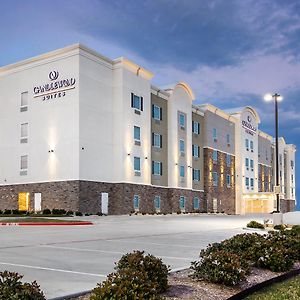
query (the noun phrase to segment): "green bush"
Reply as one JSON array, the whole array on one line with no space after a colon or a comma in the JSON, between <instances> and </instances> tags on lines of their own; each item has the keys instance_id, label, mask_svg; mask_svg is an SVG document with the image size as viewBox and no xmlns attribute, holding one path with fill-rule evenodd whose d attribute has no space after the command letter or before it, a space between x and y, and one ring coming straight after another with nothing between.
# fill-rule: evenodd
<instances>
[{"instance_id":1,"label":"green bush","mask_svg":"<svg viewBox=\"0 0 300 300\"><path fill-rule=\"evenodd\" d=\"M51 210L49 209L44 209L43 211L43 215L50 215L51 214Z\"/></svg>"},{"instance_id":2,"label":"green bush","mask_svg":"<svg viewBox=\"0 0 300 300\"><path fill-rule=\"evenodd\" d=\"M234 254L228 252L224 250L217 250L201 257L200 261L192 262L191 269L194 271L191 277L197 279L204 279L210 282L223 284L227 285L232 286L236 285L245 279L246 273L242 266L239 255Z\"/></svg>"},{"instance_id":3,"label":"green bush","mask_svg":"<svg viewBox=\"0 0 300 300\"><path fill-rule=\"evenodd\" d=\"M64 209L52 209L52 214L55 215L65 215L66 214L66 210Z\"/></svg>"},{"instance_id":4,"label":"green bush","mask_svg":"<svg viewBox=\"0 0 300 300\"><path fill-rule=\"evenodd\" d=\"M283 231L286 229L286 226L282 224L278 224L280 225L276 225L275 224L274 229L278 230Z\"/></svg>"},{"instance_id":5,"label":"green bush","mask_svg":"<svg viewBox=\"0 0 300 300\"><path fill-rule=\"evenodd\" d=\"M36 281L34 281L31 283L22 283L21 280L23 276L13 272L3 271L5 272L0 272L0 299L3 300L44 300L46 299L44 295Z\"/></svg>"},{"instance_id":6,"label":"green bush","mask_svg":"<svg viewBox=\"0 0 300 300\"><path fill-rule=\"evenodd\" d=\"M164 264L161 259L149 254L145 255L144 251L133 251L132 253L126 254L122 256L122 257L116 265L115 269L117 272L124 269L129 269L133 271L142 272L146 273L150 282L155 286L158 293L166 291L168 287L168 274L170 270L169 267Z\"/></svg>"},{"instance_id":7,"label":"green bush","mask_svg":"<svg viewBox=\"0 0 300 300\"><path fill-rule=\"evenodd\" d=\"M4 214L3 213L2 209L1 211L0 209L0 215Z\"/></svg>"},{"instance_id":8,"label":"green bush","mask_svg":"<svg viewBox=\"0 0 300 300\"><path fill-rule=\"evenodd\" d=\"M67 217L68 216L72 216L74 213L74 212L69 210L69 211L66 212Z\"/></svg>"},{"instance_id":9,"label":"green bush","mask_svg":"<svg viewBox=\"0 0 300 300\"><path fill-rule=\"evenodd\" d=\"M3 214L8 215L12 214L12 210L8 209L5 209Z\"/></svg>"},{"instance_id":10,"label":"green bush","mask_svg":"<svg viewBox=\"0 0 300 300\"><path fill-rule=\"evenodd\" d=\"M264 225L258 222L253 220L254 221L250 221L247 225L248 229L249 228L264 229Z\"/></svg>"},{"instance_id":11,"label":"green bush","mask_svg":"<svg viewBox=\"0 0 300 300\"><path fill-rule=\"evenodd\" d=\"M291 230L291 233L292 231L295 235L299 235L300 237L300 225L294 225Z\"/></svg>"},{"instance_id":12,"label":"green bush","mask_svg":"<svg viewBox=\"0 0 300 300\"><path fill-rule=\"evenodd\" d=\"M97 285L97 287L92 291L91 300L125 300L123 299L134 300L142 299L149 300L159 300L163 298L158 295L157 296L156 287L148 278L147 273L141 271L125 268L115 273L111 273L105 281Z\"/></svg>"},{"instance_id":13,"label":"green bush","mask_svg":"<svg viewBox=\"0 0 300 300\"><path fill-rule=\"evenodd\" d=\"M83 216L83 215L80 211L76 211L75 214L77 216Z\"/></svg>"}]
</instances>

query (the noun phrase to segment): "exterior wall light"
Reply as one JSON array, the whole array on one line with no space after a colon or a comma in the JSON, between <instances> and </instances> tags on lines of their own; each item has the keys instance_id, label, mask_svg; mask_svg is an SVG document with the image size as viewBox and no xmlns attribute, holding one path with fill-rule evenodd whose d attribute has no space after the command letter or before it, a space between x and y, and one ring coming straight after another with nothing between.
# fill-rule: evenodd
<instances>
[{"instance_id":1,"label":"exterior wall light","mask_svg":"<svg viewBox=\"0 0 300 300\"><path fill-rule=\"evenodd\" d=\"M145 157L146 161L148 158L149 157Z\"/></svg>"},{"instance_id":2,"label":"exterior wall light","mask_svg":"<svg viewBox=\"0 0 300 300\"><path fill-rule=\"evenodd\" d=\"M130 156L130 153L127 153L127 156Z\"/></svg>"},{"instance_id":3,"label":"exterior wall light","mask_svg":"<svg viewBox=\"0 0 300 300\"><path fill-rule=\"evenodd\" d=\"M52 153L55 151L52 149L47 152Z\"/></svg>"}]
</instances>

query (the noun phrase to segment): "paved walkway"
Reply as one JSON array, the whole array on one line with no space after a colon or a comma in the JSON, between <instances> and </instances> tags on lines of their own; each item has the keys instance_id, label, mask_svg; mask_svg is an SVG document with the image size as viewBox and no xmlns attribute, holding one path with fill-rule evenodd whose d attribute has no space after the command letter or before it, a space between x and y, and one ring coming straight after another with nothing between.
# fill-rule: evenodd
<instances>
[{"instance_id":1,"label":"paved walkway","mask_svg":"<svg viewBox=\"0 0 300 300\"><path fill-rule=\"evenodd\" d=\"M91 289L95 287L97 283L104 280L107 274L113 271L114 264L123 254L133 250L143 250L159 257L174 270L189 266L190 262L197 259L200 249L206 247L210 243L222 240L238 233L243 233L242 229L248 221L254 219L262 222L263 217L208 215L195 215L141 216L114 216L102 217L94 216L77 218L79 219L93 221L95 226L51 227L0 227L0 270L16 271L24 275L24 279L28 281L37 280L48 298L56 297Z\"/></svg>"}]
</instances>

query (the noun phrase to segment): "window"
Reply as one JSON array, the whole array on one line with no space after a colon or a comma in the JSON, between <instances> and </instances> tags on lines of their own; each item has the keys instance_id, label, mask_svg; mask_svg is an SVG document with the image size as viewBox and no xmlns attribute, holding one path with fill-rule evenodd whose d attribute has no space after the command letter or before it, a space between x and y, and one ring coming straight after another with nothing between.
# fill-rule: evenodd
<instances>
[{"instance_id":1,"label":"window","mask_svg":"<svg viewBox=\"0 0 300 300\"><path fill-rule=\"evenodd\" d=\"M28 123L24 123L22 124L21 125L21 138L20 142L23 143L28 143Z\"/></svg>"},{"instance_id":2,"label":"window","mask_svg":"<svg viewBox=\"0 0 300 300\"><path fill-rule=\"evenodd\" d=\"M246 176L245 181L246 187L249 188L249 178L247 177Z\"/></svg>"},{"instance_id":3,"label":"window","mask_svg":"<svg viewBox=\"0 0 300 300\"><path fill-rule=\"evenodd\" d=\"M280 154L279 157L280 164L282 164L282 154Z\"/></svg>"},{"instance_id":4,"label":"window","mask_svg":"<svg viewBox=\"0 0 300 300\"><path fill-rule=\"evenodd\" d=\"M134 157L134 171L136 172L140 172L141 168L140 167L140 157Z\"/></svg>"},{"instance_id":5,"label":"window","mask_svg":"<svg viewBox=\"0 0 300 300\"><path fill-rule=\"evenodd\" d=\"M291 160L291 167L293 170L294 166L294 162L295 161Z\"/></svg>"},{"instance_id":6,"label":"window","mask_svg":"<svg viewBox=\"0 0 300 300\"><path fill-rule=\"evenodd\" d=\"M185 115L183 113L179 113L179 124L181 128L185 128Z\"/></svg>"},{"instance_id":7,"label":"window","mask_svg":"<svg viewBox=\"0 0 300 300\"><path fill-rule=\"evenodd\" d=\"M137 109L135 110L143 111L143 97L138 96L133 93L131 93L131 107Z\"/></svg>"},{"instance_id":8,"label":"window","mask_svg":"<svg viewBox=\"0 0 300 300\"><path fill-rule=\"evenodd\" d=\"M231 177L228 173L226 176L226 179L227 187L230 187L231 185Z\"/></svg>"},{"instance_id":9,"label":"window","mask_svg":"<svg viewBox=\"0 0 300 300\"><path fill-rule=\"evenodd\" d=\"M156 120L162 120L162 108L156 105L152 105L152 117Z\"/></svg>"},{"instance_id":10,"label":"window","mask_svg":"<svg viewBox=\"0 0 300 300\"><path fill-rule=\"evenodd\" d=\"M140 198L138 195L134 195L133 203L135 211L136 210L140 209L139 208Z\"/></svg>"},{"instance_id":11,"label":"window","mask_svg":"<svg viewBox=\"0 0 300 300\"><path fill-rule=\"evenodd\" d=\"M248 170L249 167L249 158L245 158L245 165Z\"/></svg>"},{"instance_id":12,"label":"window","mask_svg":"<svg viewBox=\"0 0 300 300\"><path fill-rule=\"evenodd\" d=\"M28 165L28 155L23 155L25 156L21 156L20 163L20 175L27 175Z\"/></svg>"},{"instance_id":13,"label":"window","mask_svg":"<svg viewBox=\"0 0 300 300\"><path fill-rule=\"evenodd\" d=\"M152 161L152 174L155 175L162 175L162 163L157 161Z\"/></svg>"},{"instance_id":14,"label":"window","mask_svg":"<svg viewBox=\"0 0 300 300\"><path fill-rule=\"evenodd\" d=\"M200 181L200 170L198 169L193 169L193 180L196 181Z\"/></svg>"},{"instance_id":15,"label":"window","mask_svg":"<svg viewBox=\"0 0 300 300\"><path fill-rule=\"evenodd\" d=\"M28 92L24 92L22 93L21 94L21 104L20 111L23 112L28 110Z\"/></svg>"},{"instance_id":16,"label":"window","mask_svg":"<svg viewBox=\"0 0 300 300\"><path fill-rule=\"evenodd\" d=\"M226 163L227 167L230 167L231 165L231 155L230 154L226 154Z\"/></svg>"},{"instance_id":17,"label":"window","mask_svg":"<svg viewBox=\"0 0 300 300\"><path fill-rule=\"evenodd\" d=\"M292 173L291 175L291 181L293 182L294 181L294 177Z\"/></svg>"},{"instance_id":18,"label":"window","mask_svg":"<svg viewBox=\"0 0 300 300\"><path fill-rule=\"evenodd\" d=\"M160 210L161 204L161 202L160 204L161 200L160 196L155 196L154 199L154 206L156 210Z\"/></svg>"},{"instance_id":19,"label":"window","mask_svg":"<svg viewBox=\"0 0 300 300\"><path fill-rule=\"evenodd\" d=\"M213 186L218 186L218 176L217 172L213 172L212 174L213 180Z\"/></svg>"},{"instance_id":20,"label":"window","mask_svg":"<svg viewBox=\"0 0 300 300\"><path fill-rule=\"evenodd\" d=\"M227 134L226 136L227 144L230 145L230 134Z\"/></svg>"},{"instance_id":21,"label":"window","mask_svg":"<svg viewBox=\"0 0 300 300\"><path fill-rule=\"evenodd\" d=\"M193 202L193 206L194 210L198 210L200 207L200 201L198 197L194 197Z\"/></svg>"},{"instance_id":22,"label":"window","mask_svg":"<svg viewBox=\"0 0 300 300\"><path fill-rule=\"evenodd\" d=\"M192 129L193 133L198 134L200 134L200 123L195 121L192 121Z\"/></svg>"},{"instance_id":23,"label":"window","mask_svg":"<svg viewBox=\"0 0 300 300\"><path fill-rule=\"evenodd\" d=\"M215 128L213 128L213 137L214 141L217 141L217 129Z\"/></svg>"},{"instance_id":24,"label":"window","mask_svg":"<svg viewBox=\"0 0 300 300\"><path fill-rule=\"evenodd\" d=\"M250 167L253 172L254 165L254 162L251 158L250 161Z\"/></svg>"},{"instance_id":25,"label":"window","mask_svg":"<svg viewBox=\"0 0 300 300\"><path fill-rule=\"evenodd\" d=\"M162 148L162 135L156 133L152 133L152 145L157 148Z\"/></svg>"},{"instance_id":26,"label":"window","mask_svg":"<svg viewBox=\"0 0 300 300\"><path fill-rule=\"evenodd\" d=\"M181 165L180 168L180 177L183 177L181 178L185 177L185 167Z\"/></svg>"},{"instance_id":27,"label":"window","mask_svg":"<svg viewBox=\"0 0 300 300\"><path fill-rule=\"evenodd\" d=\"M181 155L185 153L185 144L184 140L180 140L179 143L179 150Z\"/></svg>"},{"instance_id":28,"label":"window","mask_svg":"<svg viewBox=\"0 0 300 300\"><path fill-rule=\"evenodd\" d=\"M245 139L245 146L248 151L249 148L249 140L247 139Z\"/></svg>"},{"instance_id":29,"label":"window","mask_svg":"<svg viewBox=\"0 0 300 300\"><path fill-rule=\"evenodd\" d=\"M253 190L254 187L254 179L252 177L250 180L250 185Z\"/></svg>"},{"instance_id":30,"label":"window","mask_svg":"<svg viewBox=\"0 0 300 300\"><path fill-rule=\"evenodd\" d=\"M216 163L217 163L218 158L218 154L217 150L213 150L212 156L213 158L213 162Z\"/></svg>"},{"instance_id":31,"label":"window","mask_svg":"<svg viewBox=\"0 0 300 300\"><path fill-rule=\"evenodd\" d=\"M185 202L186 200L184 196L180 196L179 205L181 210L184 210L185 208Z\"/></svg>"},{"instance_id":32,"label":"window","mask_svg":"<svg viewBox=\"0 0 300 300\"><path fill-rule=\"evenodd\" d=\"M140 135L141 137L140 131L140 127L136 126L134 126L134 140L140 142Z\"/></svg>"},{"instance_id":33,"label":"window","mask_svg":"<svg viewBox=\"0 0 300 300\"><path fill-rule=\"evenodd\" d=\"M253 141L250 141L250 148L253 153L254 146Z\"/></svg>"},{"instance_id":34,"label":"window","mask_svg":"<svg viewBox=\"0 0 300 300\"><path fill-rule=\"evenodd\" d=\"M193 145L192 148L192 156L198 158L199 158L199 154L200 148L198 145Z\"/></svg>"}]
</instances>

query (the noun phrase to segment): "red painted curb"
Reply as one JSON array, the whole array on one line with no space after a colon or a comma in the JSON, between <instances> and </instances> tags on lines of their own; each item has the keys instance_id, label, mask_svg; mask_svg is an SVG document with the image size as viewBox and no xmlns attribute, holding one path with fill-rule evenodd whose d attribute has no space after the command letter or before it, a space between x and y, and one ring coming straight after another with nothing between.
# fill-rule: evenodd
<instances>
[{"instance_id":1,"label":"red painted curb","mask_svg":"<svg viewBox=\"0 0 300 300\"><path fill-rule=\"evenodd\" d=\"M54 223L48 222L35 222L29 223L31 222L8 223L2 222L1 221L0 226L66 226L89 225L93 225L93 223L91 222L56 222L58 223L52 222Z\"/></svg>"}]
</instances>

